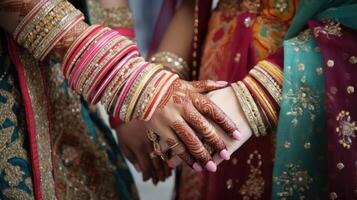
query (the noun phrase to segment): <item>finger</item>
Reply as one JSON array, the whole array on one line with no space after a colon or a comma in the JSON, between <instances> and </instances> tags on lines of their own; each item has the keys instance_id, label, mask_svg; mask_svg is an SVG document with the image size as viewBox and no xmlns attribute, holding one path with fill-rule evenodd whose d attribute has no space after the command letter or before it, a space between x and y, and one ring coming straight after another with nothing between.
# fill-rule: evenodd
<instances>
[{"instance_id":1,"label":"finger","mask_svg":"<svg viewBox=\"0 0 357 200\"><path fill-rule=\"evenodd\" d=\"M162 181L164 180L165 176L164 172L164 168L163 168L161 163L162 161L162 159L158 156L155 153L155 156L151 156L152 163L154 167L157 180L156 183L156 185L159 180Z\"/></svg>"},{"instance_id":2,"label":"finger","mask_svg":"<svg viewBox=\"0 0 357 200\"><path fill-rule=\"evenodd\" d=\"M121 147L122 151L127 159L132 163L137 172L141 172L141 168L137 160L135 155L126 145L122 145Z\"/></svg>"},{"instance_id":3,"label":"finger","mask_svg":"<svg viewBox=\"0 0 357 200\"><path fill-rule=\"evenodd\" d=\"M161 164L164 170L165 179L164 180L165 182L166 178L167 178L171 176L171 169L165 164L166 163L162 161Z\"/></svg>"},{"instance_id":4,"label":"finger","mask_svg":"<svg viewBox=\"0 0 357 200\"><path fill-rule=\"evenodd\" d=\"M175 154L181 159L188 165L192 167L195 161L193 157L188 153L184 145L175 137L171 138L168 138L166 141L166 142L168 146L174 153ZM168 166L171 168L175 167L173 165L173 164L168 163ZM201 169L202 171L202 168Z\"/></svg>"},{"instance_id":5,"label":"finger","mask_svg":"<svg viewBox=\"0 0 357 200\"><path fill-rule=\"evenodd\" d=\"M185 121L181 120L180 120L173 123L172 127L180 139L184 144L187 148L190 153L201 165L205 166L208 171L215 172L216 170L216 165L213 163L212 158L192 129ZM192 166L195 167L195 164Z\"/></svg>"},{"instance_id":6,"label":"finger","mask_svg":"<svg viewBox=\"0 0 357 200\"><path fill-rule=\"evenodd\" d=\"M150 157L147 155L141 155L138 159L138 163L140 164L142 172L143 177L143 181L146 181L150 179L150 178L154 178L152 173L154 169L154 167L152 165Z\"/></svg>"},{"instance_id":7,"label":"finger","mask_svg":"<svg viewBox=\"0 0 357 200\"><path fill-rule=\"evenodd\" d=\"M198 111L212 120L216 123L227 133L232 137L235 139L239 140L241 138L240 133L236 125L222 110L207 97L204 95L197 93L192 93L190 94L191 100Z\"/></svg>"},{"instance_id":8,"label":"finger","mask_svg":"<svg viewBox=\"0 0 357 200\"><path fill-rule=\"evenodd\" d=\"M184 108L183 117L186 121L190 125L197 131L197 133L201 135L206 143L212 147L215 151L219 153L222 158L226 160L229 160L229 155L227 149L226 151L226 146L222 139L220 138L215 130L215 129L209 121L192 106L188 106Z\"/></svg>"},{"instance_id":9,"label":"finger","mask_svg":"<svg viewBox=\"0 0 357 200\"><path fill-rule=\"evenodd\" d=\"M152 151L149 155L154 171L153 169L152 174L152 181L154 185L158 185L157 184L160 178L160 175L159 175L161 168L160 169L160 164L158 163L159 159L157 155L153 152Z\"/></svg>"},{"instance_id":10,"label":"finger","mask_svg":"<svg viewBox=\"0 0 357 200\"><path fill-rule=\"evenodd\" d=\"M204 93L219 89L221 89L227 86L228 84L228 82L224 81L218 81L206 80L202 80L200 81L196 81L188 82L189 88L191 90L198 93Z\"/></svg>"}]
</instances>

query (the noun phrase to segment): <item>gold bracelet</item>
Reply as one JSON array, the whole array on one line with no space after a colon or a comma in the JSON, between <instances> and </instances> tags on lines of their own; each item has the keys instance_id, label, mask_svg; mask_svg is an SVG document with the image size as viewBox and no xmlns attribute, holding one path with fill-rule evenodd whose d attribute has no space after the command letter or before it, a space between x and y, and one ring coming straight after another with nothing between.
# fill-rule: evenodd
<instances>
[{"instance_id":1,"label":"gold bracelet","mask_svg":"<svg viewBox=\"0 0 357 200\"><path fill-rule=\"evenodd\" d=\"M242 108L244 113L247 118L249 124L252 129L252 130L256 137L258 137L260 136L259 132L258 127L254 118L252 108L250 107L250 103L248 102L247 97L244 91L243 90L242 85L245 85L240 81L237 83L232 83L231 86L234 91L239 102Z\"/></svg>"},{"instance_id":2,"label":"gold bracelet","mask_svg":"<svg viewBox=\"0 0 357 200\"><path fill-rule=\"evenodd\" d=\"M91 22L94 24L100 24L113 28L133 28L134 24L134 21L132 13L129 7L118 7L106 9L102 8L102 7L99 1L95 0L88 0L88 7L90 11L91 15Z\"/></svg>"},{"instance_id":3,"label":"gold bracelet","mask_svg":"<svg viewBox=\"0 0 357 200\"><path fill-rule=\"evenodd\" d=\"M167 68L165 69L172 71L172 72L177 74L183 79L188 79L190 74L190 70L187 63L184 59L173 53L165 51L161 52L159 52L155 54L151 57L151 62L161 64Z\"/></svg>"},{"instance_id":4,"label":"gold bracelet","mask_svg":"<svg viewBox=\"0 0 357 200\"><path fill-rule=\"evenodd\" d=\"M279 86L267 73L262 71L258 68L253 68L249 73L258 81L264 86L274 99L278 105L281 101L281 96L282 92L280 87Z\"/></svg>"}]
</instances>

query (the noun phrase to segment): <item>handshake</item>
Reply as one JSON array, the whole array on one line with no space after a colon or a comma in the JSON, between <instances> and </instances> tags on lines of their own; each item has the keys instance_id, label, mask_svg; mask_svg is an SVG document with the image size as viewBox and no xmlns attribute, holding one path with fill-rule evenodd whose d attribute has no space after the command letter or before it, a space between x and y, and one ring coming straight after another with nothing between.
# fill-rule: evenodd
<instances>
[{"instance_id":1,"label":"handshake","mask_svg":"<svg viewBox=\"0 0 357 200\"><path fill-rule=\"evenodd\" d=\"M227 87L228 83L223 81L204 81L188 82L177 79L173 84L153 116L149 122L143 122L138 120L134 120L128 123L117 125L115 129L119 140L120 145L125 155L134 166L138 172L142 172L144 181L151 179L155 185L159 181L164 181L167 177L171 175L171 169L176 167L182 161L198 172L204 169L211 172L216 172L218 164L224 160L229 160L231 154L239 148L252 134L251 130L233 90L231 87Z\"/></svg>"}]
</instances>

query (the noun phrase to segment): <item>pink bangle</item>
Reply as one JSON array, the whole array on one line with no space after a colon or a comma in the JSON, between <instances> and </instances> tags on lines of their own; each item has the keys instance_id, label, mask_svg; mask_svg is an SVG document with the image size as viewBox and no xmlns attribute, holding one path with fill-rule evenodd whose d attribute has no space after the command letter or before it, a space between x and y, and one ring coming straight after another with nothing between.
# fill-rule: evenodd
<instances>
[{"instance_id":1,"label":"pink bangle","mask_svg":"<svg viewBox=\"0 0 357 200\"><path fill-rule=\"evenodd\" d=\"M139 52L137 51L133 51L128 54L116 65L112 71L110 71L107 77L100 86L99 89L92 95L94 96L90 101L91 104L96 104L100 99L100 97L109 84L114 78L126 62L132 58L138 56L139 54Z\"/></svg>"},{"instance_id":2,"label":"pink bangle","mask_svg":"<svg viewBox=\"0 0 357 200\"><path fill-rule=\"evenodd\" d=\"M150 108L145 115L147 116L142 120L146 121L149 121L152 117L156 110L158 105L160 104L161 100L167 92L170 87L174 81L178 79L179 77L179 76L175 74L171 74L167 80L165 81L165 85L161 87L156 96L155 97L154 101L150 104Z\"/></svg>"},{"instance_id":3,"label":"pink bangle","mask_svg":"<svg viewBox=\"0 0 357 200\"><path fill-rule=\"evenodd\" d=\"M76 63L76 66L72 73L73 77L71 75L70 80L70 88L74 90L78 90L78 80L79 78L87 68L89 64L90 63L91 63L95 56L101 48L105 45L108 40L116 34L114 31L108 30L110 31L105 32L97 38L97 39L82 56L78 61L78 63Z\"/></svg>"},{"instance_id":4,"label":"pink bangle","mask_svg":"<svg viewBox=\"0 0 357 200\"><path fill-rule=\"evenodd\" d=\"M71 72L72 66L74 66L77 57L78 58L80 56L82 51L86 50L87 46L94 40L95 40L101 31L105 31L104 30L101 26L97 25L99 26L93 26L93 28L89 28L88 33L85 32L83 36L83 39L78 41L78 43L73 46L70 50L72 51L68 52L68 56L66 57L65 58L63 66L63 70L64 74L68 79Z\"/></svg>"},{"instance_id":5,"label":"pink bangle","mask_svg":"<svg viewBox=\"0 0 357 200\"><path fill-rule=\"evenodd\" d=\"M122 107L126 96L127 96L130 89L132 85L136 78L140 73L142 71L146 68L147 64L146 62L143 62L138 65L140 65L139 69L136 70L131 76L124 86L120 94L119 99L117 102L117 103L114 108L113 116L115 117L119 116L119 111L120 113L121 107ZM121 120L123 120L122 118Z\"/></svg>"},{"instance_id":6,"label":"pink bangle","mask_svg":"<svg viewBox=\"0 0 357 200\"><path fill-rule=\"evenodd\" d=\"M138 55L138 52L136 46L133 44L126 47L126 48L121 51L116 55L108 62L104 68L98 75L96 79L88 91L89 95L89 101L92 102L92 97L94 96L93 91L94 91L98 88L98 84L100 86L103 79L108 73L108 72L112 71L113 66L117 63L124 57L122 56L128 55L128 53L133 52L136 54L134 55ZM116 67L118 72L118 70L121 68L118 68L118 64ZM97 91L101 93L103 91ZM104 81L105 82L107 79Z\"/></svg>"},{"instance_id":7,"label":"pink bangle","mask_svg":"<svg viewBox=\"0 0 357 200\"><path fill-rule=\"evenodd\" d=\"M114 28L112 29L117 31L122 35L130 38L134 38L135 37L135 33L133 29L131 28Z\"/></svg>"}]
</instances>

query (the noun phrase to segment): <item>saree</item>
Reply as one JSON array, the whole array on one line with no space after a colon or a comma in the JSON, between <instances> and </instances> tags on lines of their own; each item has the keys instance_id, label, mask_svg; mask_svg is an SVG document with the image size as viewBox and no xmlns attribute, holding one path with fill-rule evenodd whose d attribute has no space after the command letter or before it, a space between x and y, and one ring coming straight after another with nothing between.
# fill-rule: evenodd
<instances>
[{"instance_id":1,"label":"saree","mask_svg":"<svg viewBox=\"0 0 357 200\"><path fill-rule=\"evenodd\" d=\"M11 37L1 30L0 35L1 40L0 49L0 108L1 112L0 129L0 199L8 200L13 199L124 199L138 199L136 188L128 168L110 129L106 126L95 108L87 104L81 97L69 90L68 85L61 71L61 64L50 58L42 63L35 61L29 53L15 44Z\"/></svg>"},{"instance_id":2,"label":"saree","mask_svg":"<svg viewBox=\"0 0 357 200\"><path fill-rule=\"evenodd\" d=\"M216 9L212 13L208 26L208 30L203 48L203 54L201 60L199 79L227 80L225 81L234 82L243 79L249 71L256 63L272 54L282 46L283 38L296 11L297 7L298 1L283 1L286 3L280 5L279 1L220 1ZM257 199L269 199L271 194L271 185L274 150L274 141L275 135L272 133L265 137L256 138L249 140L238 150L232 154L230 161L225 161L220 164L216 173L196 173L188 167L183 167L178 186L177 199L244 199L248 198ZM281 63L284 57L280 56L277 62Z\"/></svg>"}]
</instances>

